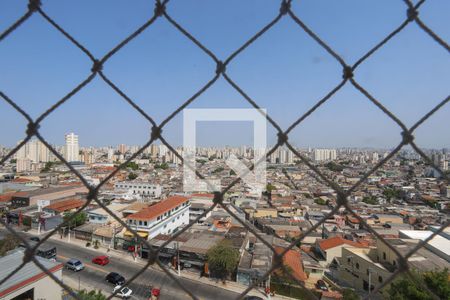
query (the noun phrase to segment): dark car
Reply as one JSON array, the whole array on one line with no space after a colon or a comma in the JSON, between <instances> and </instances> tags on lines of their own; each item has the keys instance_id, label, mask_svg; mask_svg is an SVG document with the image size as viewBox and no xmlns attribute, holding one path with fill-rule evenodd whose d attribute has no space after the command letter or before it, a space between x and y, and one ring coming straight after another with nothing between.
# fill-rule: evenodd
<instances>
[{"instance_id":1,"label":"dark car","mask_svg":"<svg viewBox=\"0 0 450 300\"><path fill-rule=\"evenodd\" d=\"M30 237L31 242L32 241L39 242L40 240L40 238L38 237Z\"/></svg>"},{"instance_id":2,"label":"dark car","mask_svg":"<svg viewBox=\"0 0 450 300\"><path fill-rule=\"evenodd\" d=\"M123 285L125 281L125 278L119 274L115 272L112 272L108 274L105 279L107 282L112 283L116 285Z\"/></svg>"},{"instance_id":3,"label":"dark car","mask_svg":"<svg viewBox=\"0 0 450 300\"><path fill-rule=\"evenodd\" d=\"M324 291L328 291L328 288L323 280L318 280L316 283L316 288L321 290Z\"/></svg>"}]
</instances>

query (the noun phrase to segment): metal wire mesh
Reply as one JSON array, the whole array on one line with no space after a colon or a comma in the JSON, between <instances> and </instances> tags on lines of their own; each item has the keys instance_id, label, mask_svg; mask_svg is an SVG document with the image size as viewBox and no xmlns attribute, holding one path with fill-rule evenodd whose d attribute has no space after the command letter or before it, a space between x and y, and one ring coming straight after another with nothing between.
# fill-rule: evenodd
<instances>
[{"instance_id":1,"label":"metal wire mesh","mask_svg":"<svg viewBox=\"0 0 450 300\"><path fill-rule=\"evenodd\" d=\"M275 18L248 40L225 60L221 60L170 16L167 9L168 0L156 0L153 16L146 22L101 58L97 58L86 48L44 12L40 0L30 0L26 13L0 35L0 42L6 43L8 37L33 15L41 16L92 61L91 74L35 120L4 93L0 91L0 97L27 120L26 138L4 157L0 161L0 165L12 157L25 143L35 136L60 160L75 174L89 191L86 202L76 213L80 212L92 202L96 202L101 207L130 232L151 251L147 264L126 283L129 284L145 271L151 264L156 264L193 299L197 299L195 292L188 289L157 259L159 251L217 206L220 206L252 233L274 253L274 259L271 269L239 295L239 300L276 270L281 268L285 274L302 286L304 286L286 270L282 263L283 256L306 236L324 223L326 219L336 213L341 207L345 207L365 228L389 247L398 257L399 267L393 274L373 291L373 295L390 283L401 273L405 273L414 280L408 267L407 259L415 253L449 225L449 220L425 240L419 243L407 255L403 256L358 215L354 212L347 199L349 195L359 187L372 174L398 153L403 146L410 145L424 160L441 174L445 181L449 183L449 177L414 143L414 131L432 115L450 101L450 95L444 99L410 128L409 128L363 87L358 82L355 75L357 68L367 59L392 39L403 31L405 27L415 24L437 44L450 53L450 46L419 18L419 8L426 0L420 1L414 5L410 0L405 0L405 20L394 30L353 64L349 64L304 23L291 9L291 0L282 0ZM337 204L330 213L295 240L282 253L277 253L270 243L263 239L260 232L235 215L223 201L225 193L242 179L237 178L221 191L215 193L214 204L194 221L175 234L155 251L146 240L142 239L138 234L110 210L103 202L99 201L98 196L101 187L149 146L158 139L182 161L182 156L163 138L162 129L178 114L214 84L221 76L249 103L256 109L260 109L259 105L226 73L226 68L237 56L279 22L283 18L290 18L331 56L341 65L343 70L342 81L284 131L269 115L264 115L277 132L278 140L275 146L267 152L267 157L284 144L316 175L317 179L331 187L337 194ZM79 172L72 167L39 133L39 127L45 118L91 82L97 75L153 126L150 140L96 186L92 187ZM390 118L402 129L402 140L384 159L379 162L355 184L346 190L329 178L288 142L289 133L329 99L346 84L350 84ZM165 119L159 125L102 71L102 66L113 56L135 38L150 27L157 19L165 19L216 63L216 69L212 73L212 77L200 90L190 97ZM74 214L69 219L55 228L33 247L10 226L0 219L7 230L19 238L26 246L25 256L22 264L6 277L0 280L1 285L27 263L32 261L73 297L80 299L72 290L43 266L35 257L36 251L40 245L74 218ZM315 297L309 290L304 288L311 297ZM283 172L288 178L292 182L287 172ZM205 178L196 171L197 176ZM423 286L432 296L433 293ZM248 171L254 170L255 164Z\"/></svg>"}]
</instances>

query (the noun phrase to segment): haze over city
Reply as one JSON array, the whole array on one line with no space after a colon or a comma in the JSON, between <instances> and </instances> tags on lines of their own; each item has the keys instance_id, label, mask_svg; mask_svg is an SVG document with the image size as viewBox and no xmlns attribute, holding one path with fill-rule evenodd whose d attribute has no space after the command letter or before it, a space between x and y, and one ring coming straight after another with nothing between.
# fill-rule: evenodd
<instances>
[{"instance_id":1,"label":"haze over city","mask_svg":"<svg viewBox=\"0 0 450 300\"><path fill-rule=\"evenodd\" d=\"M226 73L285 129L342 80L341 66L289 18L282 20L230 63ZM215 63L165 20L159 19L141 35L122 49L105 64L104 72L157 122L161 121L214 77ZM449 61L446 53L416 26L408 26L405 30L361 65L355 73L355 79L409 127L448 95ZM89 59L41 18L33 16L0 47L1 90L25 109L31 116L36 117L71 90L88 75L91 67ZM78 132L82 146L102 146L120 144L144 144L149 135L149 124L105 83L97 78L47 118L41 125L41 133L52 144L63 144L63 135L68 132ZM290 140L295 145L305 147L394 147L401 141L400 128L351 85L347 85L291 133ZM298 3L294 1L293 10L351 65L402 22L405 15L403 1L345 2L309 1ZM167 4L174 18L223 60L277 15L278 1L233 1L224 3L204 1L193 5L184 0ZM100 57L147 20L153 12L152 1L135 1L131 6L124 0L108 6L108 1L79 1L75 7L68 1L44 1L45 11L96 56ZM251 107L224 79L220 79L188 108L246 108ZM450 139L447 133L449 108L444 107L416 131L416 143L428 148L450 147ZM11 146L24 136L26 122L5 103L0 102L1 144ZM223 124L219 127L208 126L202 132L208 142L203 145L251 144L251 137L241 133L246 127ZM447 0L426 2L421 8L421 17L445 39L450 36L450 27L445 25L450 4ZM0 6L0 28L6 28L26 7L26 1L1 1ZM173 145L182 145L182 117L180 113L164 130L164 134ZM268 125L268 143L273 144L276 140L275 131Z\"/></svg>"},{"instance_id":2,"label":"haze over city","mask_svg":"<svg viewBox=\"0 0 450 300\"><path fill-rule=\"evenodd\" d=\"M450 45L450 0L342 0L133 0L5 0L0 2L0 300L107 300L115 298L139 300L233 299L266 300L450 299Z\"/></svg>"}]
</instances>

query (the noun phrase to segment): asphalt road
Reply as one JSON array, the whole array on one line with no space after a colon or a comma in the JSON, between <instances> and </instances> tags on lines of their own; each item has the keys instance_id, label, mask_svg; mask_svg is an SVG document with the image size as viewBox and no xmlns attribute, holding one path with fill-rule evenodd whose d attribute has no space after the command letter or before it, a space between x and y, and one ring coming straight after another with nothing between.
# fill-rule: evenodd
<instances>
[{"instance_id":1,"label":"asphalt road","mask_svg":"<svg viewBox=\"0 0 450 300\"><path fill-rule=\"evenodd\" d=\"M103 266L96 265L91 263L92 258L99 255L99 253L87 248L80 247L56 240L51 239L44 244L56 246L57 250L58 261L65 262L71 258L76 258L82 261L85 265L85 269L79 272L63 269L63 279L69 277L74 281L80 283L81 288L86 285L93 286L109 294L113 292L114 285L105 281L106 275L110 272L116 272L124 276L126 280L130 278L139 271L142 266L127 259L111 257L109 265ZM133 293L133 299L148 299L150 295L150 286L160 288L161 292L160 300L173 299L190 299L189 295L174 281L163 272L149 268L129 285ZM196 296L200 299L236 299L238 293L231 292L211 285L204 284L184 278L179 278L180 282Z\"/></svg>"}]
</instances>

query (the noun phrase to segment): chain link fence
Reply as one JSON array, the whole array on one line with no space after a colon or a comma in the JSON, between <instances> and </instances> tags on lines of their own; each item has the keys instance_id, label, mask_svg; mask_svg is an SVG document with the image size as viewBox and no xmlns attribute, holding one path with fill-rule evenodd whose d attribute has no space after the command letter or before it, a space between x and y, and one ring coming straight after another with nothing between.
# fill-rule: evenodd
<instances>
[{"instance_id":1,"label":"chain link fence","mask_svg":"<svg viewBox=\"0 0 450 300\"><path fill-rule=\"evenodd\" d=\"M400 274L405 274L430 293L435 299L439 298L412 275L408 265L408 259L428 242L450 225L448 221L426 239L420 242L407 255L401 255L398 250L389 244L354 211L348 201L348 197L372 174L398 153L402 147L409 145L420 155L423 160L438 171L448 184L450 178L414 142L414 131L450 100L448 96L409 128L377 99L358 83L355 72L362 63L408 26L417 26L445 51L450 52L450 46L419 18L419 10L426 0L422 0L414 4L409 0L405 0L405 19L400 25L353 64L347 62L300 19L291 9L291 0L281 0L279 11L274 12L275 18L224 60L220 60L216 55L173 19L167 7L169 0L156 0L153 16L140 27L101 58L97 58L85 47L67 32L46 13L40 0L30 0L26 13L0 35L0 43L7 43L8 36L12 34L33 15L37 15L47 21L53 28L61 33L63 38L67 39L92 61L91 74L35 120L12 99L0 90L0 97L10 105L27 120L26 138L0 160L1 165L9 159L35 135L45 146L75 174L89 191L86 203L77 210L77 214L87 207L90 203L95 202L151 250L146 265L127 281L127 285L137 278L151 265L156 264L193 299L198 299L194 291L187 289L158 259L159 251L216 207L220 206L252 233L274 253L274 259L270 270L237 297L241 299L254 288L264 281L276 270L282 269L283 273L304 288L305 292L312 298L317 297L291 274L283 265L282 260L283 256L306 236L323 224L327 218L335 214L342 206L360 221L363 227L384 243L397 255L399 264L395 272L371 293L375 294L391 282ZM170 121L216 82L220 77L224 78L245 100L262 113L276 130L278 137L277 143L267 153L268 157L279 147L285 145L316 175L317 179L331 187L337 193L337 204L330 213L296 239L283 252L276 252L272 245L265 240L258 231L239 218L223 203L224 195L242 179L238 177L220 192L216 192L213 200L214 204L194 221L175 234L156 250L133 229L112 212L98 197L101 188L122 169L158 139L182 161L182 157L163 137L163 129ZM342 66L342 81L312 107L284 131L276 121L262 111L258 105L226 72L226 68L237 56L279 22L283 18L290 18L331 56ZM54 111L91 82L97 75L152 125L151 139L95 187L89 185L85 178L66 161L41 135L39 131L40 124ZM385 158L380 161L355 184L346 190L322 173L310 160L295 149L289 141L289 133L341 89L345 85L351 85L398 125L402 130L402 140ZM102 68L108 60L159 19L165 19L216 63L216 69L212 71L212 77L202 88L189 98L159 124L141 108L103 72ZM46 273L73 297L80 299L69 287L51 273L36 259L35 254L39 246L74 218L75 214L70 219L56 227L38 243L34 247L19 235L16 230L0 219L1 223L27 246L23 262L10 274L0 280L1 285L27 263L32 262ZM194 169L199 178L205 178ZM247 172L254 169L254 164Z\"/></svg>"}]
</instances>

